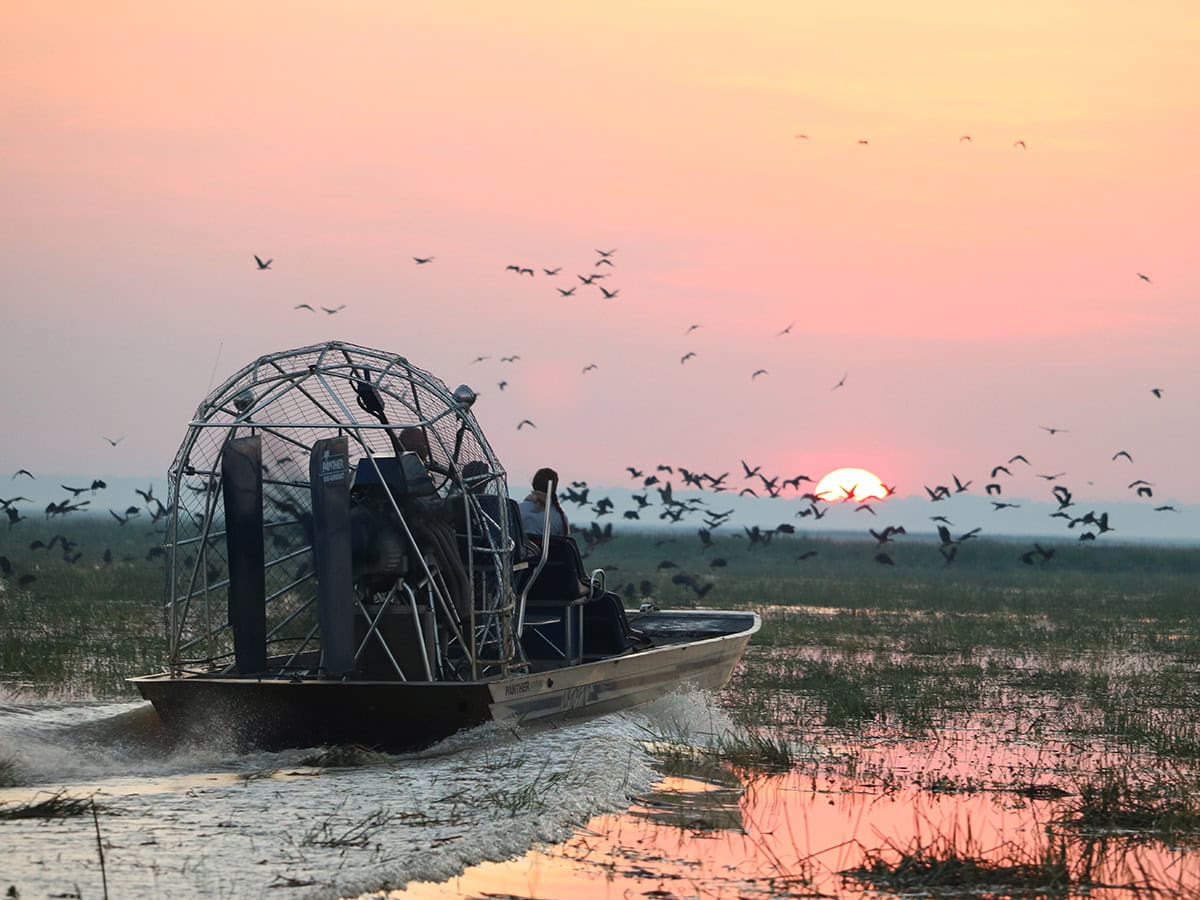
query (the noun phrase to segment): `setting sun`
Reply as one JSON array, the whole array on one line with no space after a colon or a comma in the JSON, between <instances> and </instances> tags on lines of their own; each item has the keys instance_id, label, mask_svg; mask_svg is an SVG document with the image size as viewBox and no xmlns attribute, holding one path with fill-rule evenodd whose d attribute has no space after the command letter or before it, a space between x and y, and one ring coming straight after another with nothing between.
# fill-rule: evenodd
<instances>
[{"instance_id":1,"label":"setting sun","mask_svg":"<svg viewBox=\"0 0 1200 900\"><path fill-rule=\"evenodd\" d=\"M819 480L814 493L826 502L849 501L861 502L872 499L885 500L890 491L877 475L865 469L850 467L835 469Z\"/></svg>"}]
</instances>

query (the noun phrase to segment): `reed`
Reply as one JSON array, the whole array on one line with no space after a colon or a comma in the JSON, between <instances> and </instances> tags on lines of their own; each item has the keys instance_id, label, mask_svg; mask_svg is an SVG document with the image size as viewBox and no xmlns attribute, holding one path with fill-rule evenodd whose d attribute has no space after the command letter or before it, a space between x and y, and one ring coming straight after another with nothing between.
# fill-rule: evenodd
<instances>
[{"instance_id":1,"label":"reed","mask_svg":"<svg viewBox=\"0 0 1200 900\"><path fill-rule=\"evenodd\" d=\"M41 819L59 819L88 814L93 810L93 801L89 798L80 798L68 796L65 791L59 791L41 800L34 799L25 803L0 806L0 820Z\"/></svg>"}]
</instances>

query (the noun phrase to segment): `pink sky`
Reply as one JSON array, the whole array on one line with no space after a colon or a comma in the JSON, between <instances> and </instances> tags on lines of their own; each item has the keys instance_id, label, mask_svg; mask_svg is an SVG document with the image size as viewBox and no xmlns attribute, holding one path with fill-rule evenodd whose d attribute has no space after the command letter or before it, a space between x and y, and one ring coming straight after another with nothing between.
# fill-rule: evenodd
<instances>
[{"instance_id":1,"label":"pink sky","mask_svg":"<svg viewBox=\"0 0 1200 900\"><path fill-rule=\"evenodd\" d=\"M1098 498L1129 499L1126 481L1146 477L1165 500L1200 503L1197 338L1200 104L1200 10L1180 1L1141 11L1120 3L938 3L548 4L487 4L204 4L189 14L155 3L32 4L3 13L0 268L4 437L0 465L56 472L163 475L206 388L262 353L334 338L400 352L453 385L465 380L482 393L476 411L516 485L543 463L596 484L625 483L624 466L667 462L724 472L744 458L786 476L863 465L908 494L957 474L976 478L1020 451L1041 471L1067 471ZM595 269L596 248L615 248L611 301L589 286L564 300L554 290ZM335 316L292 310L300 302L347 307ZM533 280L503 271L510 262L540 268ZM1137 461L1117 472L1110 456L1123 448ZM276 260L268 273L255 271L253 253ZM1051 438L1039 424L1070 429Z\"/></svg>"}]
</instances>

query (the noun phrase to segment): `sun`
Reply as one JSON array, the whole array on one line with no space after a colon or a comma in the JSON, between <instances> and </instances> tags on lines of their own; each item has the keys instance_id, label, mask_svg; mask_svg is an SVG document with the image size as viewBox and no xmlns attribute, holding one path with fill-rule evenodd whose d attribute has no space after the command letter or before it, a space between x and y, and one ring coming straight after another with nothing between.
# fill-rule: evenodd
<instances>
[{"instance_id":1,"label":"sun","mask_svg":"<svg viewBox=\"0 0 1200 900\"><path fill-rule=\"evenodd\" d=\"M817 496L828 502L848 501L861 502L873 499L884 500L891 492L878 476L866 469L849 467L833 470L820 479L814 491Z\"/></svg>"}]
</instances>

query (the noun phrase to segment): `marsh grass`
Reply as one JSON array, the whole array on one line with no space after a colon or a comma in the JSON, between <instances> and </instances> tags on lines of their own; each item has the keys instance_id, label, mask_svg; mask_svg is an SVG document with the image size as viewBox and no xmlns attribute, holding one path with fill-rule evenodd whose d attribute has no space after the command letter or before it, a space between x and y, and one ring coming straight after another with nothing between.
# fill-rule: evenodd
<instances>
[{"instance_id":1,"label":"marsh grass","mask_svg":"<svg viewBox=\"0 0 1200 900\"><path fill-rule=\"evenodd\" d=\"M328 848L366 848L371 845L376 834L385 829L393 822L393 815L383 810L379 810L360 819L348 819L340 814L335 813L313 824L302 836L299 842L300 846L314 846Z\"/></svg>"},{"instance_id":2,"label":"marsh grass","mask_svg":"<svg viewBox=\"0 0 1200 900\"><path fill-rule=\"evenodd\" d=\"M350 768L377 765L388 761L390 757L386 754L361 745L354 745L321 747L317 751L302 758L299 765L317 768Z\"/></svg>"},{"instance_id":3,"label":"marsh grass","mask_svg":"<svg viewBox=\"0 0 1200 900\"><path fill-rule=\"evenodd\" d=\"M1127 770L1106 769L1079 785L1077 797L1069 805L1067 815L1059 820L1060 824L1079 830L1126 832L1139 836L1172 839L1184 836L1194 839L1200 836L1200 779L1195 775L1182 772L1158 773L1149 781L1135 779Z\"/></svg>"},{"instance_id":4,"label":"marsh grass","mask_svg":"<svg viewBox=\"0 0 1200 900\"><path fill-rule=\"evenodd\" d=\"M1086 886L1086 880L1072 874L1065 842L1052 843L1038 850L1031 850L1015 843L1007 843L986 853L969 832L940 835L926 843L918 837L906 848L887 846L876 849L865 849L860 865L840 872L843 878L853 880L878 890L907 895L945 896L1034 897L1064 897L1074 890Z\"/></svg>"},{"instance_id":5,"label":"marsh grass","mask_svg":"<svg viewBox=\"0 0 1200 900\"><path fill-rule=\"evenodd\" d=\"M42 800L32 800L25 803L0 806L0 820L43 819L43 820L58 819L90 814L94 806L91 798L78 798L67 795L65 791L59 791Z\"/></svg>"}]
</instances>

